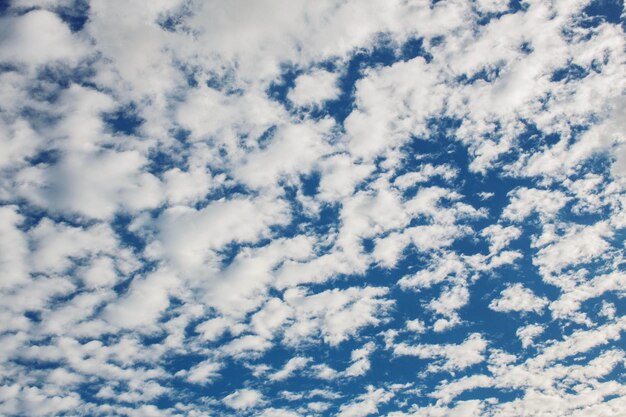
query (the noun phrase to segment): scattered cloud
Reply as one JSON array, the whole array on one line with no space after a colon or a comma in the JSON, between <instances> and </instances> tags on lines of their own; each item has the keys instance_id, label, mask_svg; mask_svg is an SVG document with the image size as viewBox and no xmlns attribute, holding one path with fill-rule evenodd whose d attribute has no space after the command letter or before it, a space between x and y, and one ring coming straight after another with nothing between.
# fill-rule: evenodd
<instances>
[{"instance_id":1,"label":"scattered cloud","mask_svg":"<svg viewBox=\"0 0 626 417\"><path fill-rule=\"evenodd\" d=\"M496 0L422 2L329 0L222 1L16 0L0 5L0 410L2 416L243 416L280 417L336 415L346 417L374 415L436 417L536 415L573 416L616 415L626 407L626 385L622 382L625 286L626 153L624 12L620 1L569 0L512 2Z\"/></svg>"}]
</instances>

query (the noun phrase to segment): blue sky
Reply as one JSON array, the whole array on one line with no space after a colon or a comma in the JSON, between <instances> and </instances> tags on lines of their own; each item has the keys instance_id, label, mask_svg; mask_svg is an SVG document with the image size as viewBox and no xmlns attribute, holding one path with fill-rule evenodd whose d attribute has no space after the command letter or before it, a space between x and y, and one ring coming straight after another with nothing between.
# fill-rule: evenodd
<instances>
[{"instance_id":1,"label":"blue sky","mask_svg":"<svg viewBox=\"0 0 626 417\"><path fill-rule=\"evenodd\" d=\"M499 1L306 1L294 0L230 1L12 0L0 5L0 416L255 417L400 417L623 416L626 409L626 263L624 258L626 229L626 44L623 1L610 0Z\"/></svg>"}]
</instances>

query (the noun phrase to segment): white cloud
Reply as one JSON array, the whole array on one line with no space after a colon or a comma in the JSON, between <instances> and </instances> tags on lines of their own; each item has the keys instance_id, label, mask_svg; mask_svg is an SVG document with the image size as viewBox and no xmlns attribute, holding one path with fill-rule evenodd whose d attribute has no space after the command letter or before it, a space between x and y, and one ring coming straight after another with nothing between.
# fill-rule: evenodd
<instances>
[{"instance_id":1,"label":"white cloud","mask_svg":"<svg viewBox=\"0 0 626 417\"><path fill-rule=\"evenodd\" d=\"M324 364L313 365L312 368L314 377L324 380L332 380L337 378L342 375L334 369Z\"/></svg>"},{"instance_id":2,"label":"white cloud","mask_svg":"<svg viewBox=\"0 0 626 417\"><path fill-rule=\"evenodd\" d=\"M598 276L587 282L581 284L565 291L558 299L551 303L549 307L552 313L555 318L562 318L575 316L584 301L598 297L608 292L616 292L621 293L625 287L626 283L626 274L616 272Z\"/></svg>"},{"instance_id":3,"label":"white cloud","mask_svg":"<svg viewBox=\"0 0 626 417\"><path fill-rule=\"evenodd\" d=\"M300 357L295 357L286 362L283 368L269 375L269 379L273 381L281 381L286 379L293 375L297 371L303 369L311 360L310 358Z\"/></svg>"},{"instance_id":4,"label":"white cloud","mask_svg":"<svg viewBox=\"0 0 626 417\"><path fill-rule=\"evenodd\" d=\"M255 407L259 405L263 402L263 395L258 391L251 389L240 389L224 397L222 401L229 407L235 410L246 410Z\"/></svg>"},{"instance_id":5,"label":"white cloud","mask_svg":"<svg viewBox=\"0 0 626 417\"><path fill-rule=\"evenodd\" d=\"M534 339L545 331L545 327L543 325L535 324L531 324L526 326L518 328L516 334L520 339L522 343L522 347L525 348L530 346L534 343Z\"/></svg>"},{"instance_id":6,"label":"white cloud","mask_svg":"<svg viewBox=\"0 0 626 417\"><path fill-rule=\"evenodd\" d=\"M259 414L257 414L261 417L298 417L302 414L299 414L293 411L286 409L270 408L264 410Z\"/></svg>"},{"instance_id":7,"label":"white cloud","mask_svg":"<svg viewBox=\"0 0 626 417\"><path fill-rule=\"evenodd\" d=\"M76 408L81 402L78 394L71 394L66 396L48 395L39 388L35 387L21 387L18 385L0 386L0 398L3 398L4 402L0 409L3 413L20 414L26 414L34 416L43 416L66 412Z\"/></svg>"},{"instance_id":8,"label":"white cloud","mask_svg":"<svg viewBox=\"0 0 626 417\"><path fill-rule=\"evenodd\" d=\"M178 168L174 168L164 173L164 192L169 202L174 205L183 204L194 202L202 199L213 187L212 179L209 173L200 167L193 167L188 171L182 171Z\"/></svg>"},{"instance_id":9,"label":"white cloud","mask_svg":"<svg viewBox=\"0 0 626 417\"><path fill-rule=\"evenodd\" d=\"M508 312L512 311L521 312L532 312L539 313L545 308L548 303L546 298L536 296L533 291L525 287L519 282L508 287L500 293L500 298L494 300L489 304L489 308L495 311L502 312Z\"/></svg>"},{"instance_id":10,"label":"white cloud","mask_svg":"<svg viewBox=\"0 0 626 417\"><path fill-rule=\"evenodd\" d=\"M420 333L424 333L426 329L424 322L419 319L412 319L414 320L409 320L406 322L406 326L407 330L420 334Z\"/></svg>"},{"instance_id":11,"label":"white cloud","mask_svg":"<svg viewBox=\"0 0 626 417\"><path fill-rule=\"evenodd\" d=\"M270 348L272 344L264 338L254 335L245 335L234 340L223 346L221 350L226 354L238 358L252 357L250 358L259 357L262 353Z\"/></svg>"},{"instance_id":12,"label":"white cloud","mask_svg":"<svg viewBox=\"0 0 626 417\"><path fill-rule=\"evenodd\" d=\"M459 259L457 255L453 253L449 253L434 259L433 264L426 269L421 270L411 276L405 277L398 281L399 285L404 288L428 288L435 284L442 282L447 279L464 280L467 273L464 263Z\"/></svg>"},{"instance_id":13,"label":"white cloud","mask_svg":"<svg viewBox=\"0 0 626 417\"><path fill-rule=\"evenodd\" d=\"M372 386L368 386L366 393L362 394L350 403L344 404L340 407L338 417L364 417L378 412L378 405L387 403L393 398L394 394L382 388L377 389Z\"/></svg>"},{"instance_id":14,"label":"white cloud","mask_svg":"<svg viewBox=\"0 0 626 417\"><path fill-rule=\"evenodd\" d=\"M295 85L288 95L288 99L293 102L296 106L319 105L325 101L334 99L340 94L340 90L337 85L338 81L338 74L323 70L314 70L312 72L298 76L295 81Z\"/></svg>"},{"instance_id":15,"label":"white cloud","mask_svg":"<svg viewBox=\"0 0 626 417\"><path fill-rule=\"evenodd\" d=\"M1 24L3 33L0 51L0 61L25 63L31 65L41 65L51 61L61 61L65 63L76 64L80 58L88 52L87 45L72 35L70 30L56 14L43 10L34 10L18 17L4 17Z\"/></svg>"},{"instance_id":16,"label":"white cloud","mask_svg":"<svg viewBox=\"0 0 626 417\"><path fill-rule=\"evenodd\" d=\"M186 373L186 378L189 382L203 385L209 383L213 382L219 376L219 372L222 368L222 364L215 362L211 360L207 360L200 363L196 365L192 368Z\"/></svg>"},{"instance_id":17,"label":"white cloud","mask_svg":"<svg viewBox=\"0 0 626 417\"><path fill-rule=\"evenodd\" d=\"M503 227L500 225L491 225L481 231L481 235L486 237L490 243L490 252L493 253L498 252L509 245L509 243L520 237L522 230L514 226Z\"/></svg>"},{"instance_id":18,"label":"white cloud","mask_svg":"<svg viewBox=\"0 0 626 417\"><path fill-rule=\"evenodd\" d=\"M441 359L441 363L435 362L428 366L431 371L437 371L442 370L450 372L458 370L462 370L473 365L483 362L485 358L483 354L487 347L487 342L479 333L471 333L466 340L459 344L421 344L412 346L405 343L398 343L393 348L393 354L396 356L416 356L423 359Z\"/></svg>"},{"instance_id":19,"label":"white cloud","mask_svg":"<svg viewBox=\"0 0 626 417\"><path fill-rule=\"evenodd\" d=\"M332 201L349 197L354 191L356 185L373 172L374 166L367 164L357 163L345 154L336 154L324 159L319 162L321 169L321 175L319 187L319 199L322 201Z\"/></svg>"},{"instance_id":20,"label":"white cloud","mask_svg":"<svg viewBox=\"0 0 626 417\"><path fill-rule=\"evenodd\" d=\"M286 204L280 200L274 200L267 198L256 200L241 198L226 200L219 200L200 209L178 206L167 209L158 220L160 239L165 254L177 268L192 276L206 270L210 271L217 259L215 252L230 242L253 242L268 235L270 224L285 224L289 219ZM196 233L200 230L212 230L209 235Z\"/></svg>"},{"instance_id":21,"label":"white cloud","mask_svg":"<svg viewBox=\"0 0 626 417\"><path fill-rule=\"evenodd\" d=\"M14 285L22 283L28 279L27 255L28 255L27 239L24 234L18 227L24 219L18 212L17 207L13 206L0 207L0 274L3 278L0 287L10 287Z\"/></svg>"},{"instance_id":22,"label":"white cloud","mask_svg":"<svg viewBox=\"0 0 626 417\"><path fill-rule=\"evenodd\" d=\"M274 300L267 298L267 293L272 283L277 269L284 261L301 261L309 258L312 254L312 239L301 235L290 238L277 238L267 245L240 251L231 264L210 279L204 279L198 278L195 282L201 287L205 302L224 314L230 316L242 317L260 307L267 302L263 310L257 312L252 319L252 324L256 332L262 335L267 335L277 328L289 315L289 308L281 305Z\"/></svg>"},{"instance_id":23,"label":"white cloud","mask_svg":"<svg viewBox=\"0 0 626 417\"><path fill-rule=\"evenodd\" d=\"M481 400L467 400L465 401L459 401L452 407L442 406L438 405L422 407L414 407L414 411L409 414L401 412L393 412L389 414L389 417L437 417L479 417L483 415L485 406Z\"/></svg>"},{"instance_id":24,"label":"white cloud","mask_svg":"<svg viewBox=\"0 0 626 417\"><path fill-rule=\"evenodd\" d=\"M502 217L506 219L519 222L525 219L536 211L539 215L548 219L555 215L564 207L567 202L568 198L559 191L523 188L518 188L510 193L511 197L511 203L503 210Z\"/></svg>"},{"instance_id":25,"label":"white cloud","mask_svg":"<svg viewBox=\"0 0 626 417\"><path fill-rule=\"evenodd\" d=\"M25 120L18 118L12 123L4 123L0 125L0 142L3 152L0 156L0 169L13 168L24 164L28 158L34 156L37 150L42 144L42 139ZM14 94L8 91L10 87L6 87L0 93L5 97L13 101L18 101L18 97L10 97ZM0 79L3 79L4 84L11 84L10 80L0 75Z\"/></svg>"},{"instance_id":26,"label":"white cloud","mask_svg":"<svg viewBox=\"0 0 626 417\"><path fill-rule=\"evenodd\" d=\"M216 317L205 321L197 325L195 329L200 335L203 340L212 341L217 339L228 330L228 329L233 323L227 319L223 317Z\"/></svg>"},{"instance_id":27,"label":"white cloud","mask_svg":"<svg viewBox=\"0 0 626 417\"><path fill-rule=\"evenodd\" d=\"M208 137L213 137L231 153L236 157L241 153L236 142L236 137L241 134L249 134L255 139L272 126L284 121L284 116L279 106L273 103L266 98L253 92L240 96L227 96L214 89L202 85L195 89L188 91L185 101L178 106L176 118L180 125L191 132L190 140L199 141ZM250 145L258 146L255 142Z\"/></svg>"},{"instance_id":28,"label":"white cloud","mask_svg":"<svg viewBox=\"0 0 626 417\"><path fill-rule=\"evenodd\" d=\"M388 292L388 288L370 287L359 288L355 287L344 290L335 289L321 292L316 294L308 295L301 290L296 289L286 291L284 299L294 310L294 322L285 331L284 339L288 344L297 345L319 335L330 345L337 345L356 333L362 327L379 324L385 317L389 308L393 305L392 301L383 298Z\"/></svg>"},{"instance_id":29,"label":"white cloud","mask_svg":"<svg viewBox=\"0 0 626 417\"><path fill-rule=\"evenodd\" d=\"M318 413L326 411L330 406L330 403L318 401L316 402L311 402L307 404L307 408L308 408L313 411Z\"/></svg>"},{"instance_id":30,"label":"white cloud","mask_svg":"<svg viewBox=\"0 0 626 417\"><path fill-rule=\"evenodd\" d=\"M382 414L405 416L615 415L625 408L626 389L615 376L625 358L619 346L625 329L619 300L624 294L622 230L626 224L624 189L624 28L605 19L584 17L588 1L525 2L521 8L502 0L429 2L325 0L220 1L16 0L4 6L0 24L0 375L0 415L191 416L242 414L268 417L336 414L344 417ZM522 342L508 345L474 306L486 303ZM395 362L422 370L420 385L398 383ZM479 292L482 279L500 281L503 291L489 300ZM206 389L223 375L237 377L228 394ZM285 393L292 376L320 388ZM358 395L376 369L380 384ZM485 398L477 388L494 389L493 398ZM531 278L522 285L511 281L517 275ZM182 393L176 382L197 386ZM341 96L343 109L327 105Z\"/></svg>"},{"instance_id":31,"label":"white cloud","mask_svg":"<svg viewBox=\"0 0 626 417\"><path fill-rule=\"evenodd\" d=\"M376 70L369 71L366 76L357 82L355 95L357 107L346 119L345 124L351 154L369 160L392 148L400 145L412 135L424 134L426 130L425 120L429 115L436 114L441 108L445 94L443 86L439 85L436 74L426 64L423 58L418 57L409 61L396 63L391 66Z\"/></svg>"},{"instance_id":32,"label":"white cloud","mask_svg":"<svg viewBox=\"0 0 626 417\"><path fill-rule=\"evenodd\" d=\"M486 12L496 12L507 11L509 3L507 1L499 0L478 0L477 4L481 11Z\"/></svg>"},{"instance_id":33,"label":"white cloud","mask_svg":"<svg viewBox=\"0 0 626 417\"><path fill-rule=\"evenodd\" d=\"M410 188L421 183L424 183L434 177L439 176L448 181L454 179L458 174L457 170L450 165L444 164L435 166L435 165L428 163L420 167L419 171L410 172L397 177L394 181L394 185L402 189Z\"/></svg>"},{"instance_id":34,"label":"white cloud","mask_svg":"<svg viewBox=\"0 0 626 417\"><path fill-rule=\"evenodd\" d=\"M604 239L612 237L613 233L609 225L605 222L598 222L597 224L579 228L575 227L568 231L565 236L561 236L557 241L540 249L536 257L533 261L546 275L557 273L570 266L586 263L600 256L610 249L610 244Z\"/></svg>"},{"instance_id":35,"label":"white cloud","mask_svg":"<svg viewBox=\"0 0 626 417\"><path fill-rule=\"evenodd\" d=\"M429 308L436 312L445 316L449 316L453 315L455 311L467 304L469 300L469 290L463 285L457 285L442 292L438 299L432 300L429 304Z\"/></svg>"},{"instance_id":36,"label":"white cloud","mask_svg":"<svg viewBox=\"0 0 626 417\"><path fill-rule=\"evenodd\" d=\"M375 349L375 343L369 342L361 348L353 350L351 354L351 365L344 371L343 375L350 377L354 377L361 376L367 373L371 367L371 363L369 357Z\"/></svg>"},{"instance_id":37,"label":"white cloud","mask_svg":"<svg viewBox=\"0 0 626 417\"><path fill-rule=\"evenodd\" d=\"M112 286L118 282L119 278L117 271L115 269L114 261L109 257L103 256L94 259L91 264L81 270L80 274L86 286L91 288L108 287Z\"/></svg>"},{"instance_id":38,"label":"white cloud","mask_svg":"<svg viewBox=\"0 0 626 417\"><path fill-rule=\"evenodd\" d=\"M124 328L136 328L146 326L153 326L170 303L169 297L169 293L178 285L179 281L175 275L168 271L164 270L155 272L143 279L137 279L133 281L128 291L127 295L106 307L104 314L105 319L115 325Z\"/></svg>"},{"instance_id":39,"label":"white cloud","mask_svg":"<svg viewBox=\"0 0 626 417\"><path fill-rule=\"evenodd\" d=\"M266 147L246 154L234 172L235 176L245 184L254 187L265 187L273 185L282 178L292 179L295 175L310 171L316 162L321 156L330 151L326 136L329 135L334 123L330 118L325 118L315 122L305 122L294 125L289 125L278 127L276 132Z\"/></svg>"},{"instance_id":40,"label":"white cloud","mask_svg":"<svg viewBox=\"0 0 626 417\"><path fill-rule=\"evenodd\" d=\"M272 298L267 301L263 308L254 314L251 319L251 323L255 332L256 333L264 337L271 338L275 333L293 314L293 309L287 304L276 298Z\"/></svg>"},{"instance_id":41,"label":"white cloud","mask_svg":"<svg viewBox=\"0 0 626 417\"><path fill-rule=\"evenodd\" d=\"M74 259L84 259L99 253L116 253L118 243L114 233L108 225L102 224L96 224L87 228L75 227L61 223L56 223L49 219L44 218L33 228L29 232L33 247L31 255L31 267L33 271L48 273L60 273L72 266Z\"/></svg>"},{"instance_id":42,"label":"white cloud","mask_svg":"<svg viewBox=\"0 0 626 417\"><path fill-rule=\"evenodd\" d=\"M491 387L494 383L493 379L485 375L478 374L467 377L460 378L457 380L442 384L437 390L431 394L431 396L440 400L442 404L450 403L452 399L458 396L464 392L470 390L477 388L484 388Z\"/></svg>"}]
</instances>

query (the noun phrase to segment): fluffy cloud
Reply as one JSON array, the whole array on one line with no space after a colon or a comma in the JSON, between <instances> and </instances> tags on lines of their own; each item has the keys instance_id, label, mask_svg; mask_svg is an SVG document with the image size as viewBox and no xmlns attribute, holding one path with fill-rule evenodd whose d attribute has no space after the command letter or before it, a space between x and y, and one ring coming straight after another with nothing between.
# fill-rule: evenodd
<instances>
[{"instance_id":1,"label":"fluffy cloud","mask_svg":"<svg viewBox=\"0 0 626 417\"><path fill-rule=\"evenodd\" d=\"M262 394L255 390L246 389L242 389L234 392L224 397L222 401L229 407L235 410L245 410L254 407L262 402Z\"/></svg>"},{"instance_id":2,"label":"fluffy cloud","mask_svg":"<svg viewBox=\"0 0 626 417\"><path fill-rule=\"evenodd\" d=\"M315 105L319 105L328 100L336 98L340 94L340 90L337 85L338 81L338 74L334 74L328 71L322 70L317 70L310 73L299 76L295 81L295 85L288 95L289 100L298 106Z\"/></svg>"},{"instance_id":3,"label":"fluffy cloud","mask_svg":"<svg viewBox=\"0 0 626 417\"><path fill-rule=\"evenodd\" d=\"M89 52L86 42L72 35L69 27L54 13L44 10L34 10L18 17L3 17L3 33L0 51L0 61L7 63L24 63L28 65L38 66L53 61L58 61L66 64L75 65L81 57Z\"/></svg>"},{"instance_id":4,"label":"fluffy cloud","mask_svg":"<svg viewBox=\"0 0 626 417\"><path fill-rule=\"evenodd\" d=\"M548 303L547 299L536 296L530 289L525 288L522 284L518 283L510 286L501 292L501 297L492 301L489 306L492 310L500 312L508 312L512 311L525 312L531 312L540 313Z\"/></svg>"},{"instance_id":5,"label":"fluffy cloud","mask_svg":"<svg viewBox=\"0 0 626 417\"><path fill-rule=\"evenodd\" d=\"M393 351L394 355L399 356L415 356L424 359L440 359L441 364L435 363L430 364L429 369L433 371L441 370L450 371L461 370L473 365L480 363L485 359L483 354L487 346L487 342L479 333L472 333L466 340L459 344L451 344L433 345L421 344L413 346L404 343L400 343L394 346Z\"/></svg>"},{"instance_id":6,"label":"fluffy cloud","mask_svg":"<svg viewBox=\"0 0 626 417\"><path fill-rule=\"evenodd\" d=\"M343 417L364 417L378 412L378 405L382 403L386 403L393 397L393 393L388 392L381 388L376 389L372 386L367 386L367 392L359 396L352 402L341 406L338 416Z\"/></svg>"}]
</instances>

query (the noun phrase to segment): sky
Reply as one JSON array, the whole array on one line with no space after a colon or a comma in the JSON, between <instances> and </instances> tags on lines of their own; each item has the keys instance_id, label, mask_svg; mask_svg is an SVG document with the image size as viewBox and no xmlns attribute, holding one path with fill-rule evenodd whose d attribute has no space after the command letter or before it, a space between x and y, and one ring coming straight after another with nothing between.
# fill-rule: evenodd
<instances>
[{"instance_id":1,"label":"sky","mask_svg":"<svg viewBox=\"0 0 626 417\"><path fill-rule=\"evenodd\" d=\"M249 417L601 417L626 417L626 9L620 0L315 0L5 0L0 2L0 416Z\"/></svg>"}]
</instances>

